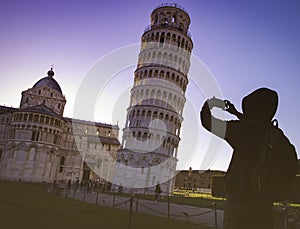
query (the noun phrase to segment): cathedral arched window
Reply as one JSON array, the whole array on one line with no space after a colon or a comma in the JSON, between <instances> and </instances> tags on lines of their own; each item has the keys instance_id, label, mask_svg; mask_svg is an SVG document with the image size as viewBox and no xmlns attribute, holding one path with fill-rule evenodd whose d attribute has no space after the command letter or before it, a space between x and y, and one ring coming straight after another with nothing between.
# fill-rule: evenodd
<instances>
[{"instance_id":1,"label":"cathedral arched window","mask_svg":"<svg viewBox=\"0 0 300 229\"><path fill-rule=\"evenodd\" d=\"M39 131L34 130L32 131L31 140L34 141L38 141L39 139Z\"/></svg>"},{"instance_id":2,"label":"cathedral arched window","mask_svg":"<svg viewBox=\"0 0 300 229\"><path fill-rule=\"evenodd\" d=\"M38 122L39 120L39 115L34 115L34 119L33 120L34 122Z\"/></svg>"},{"instance_id":3,"label":"cathedral arched window","mask_svg":"<svg viewBox=\"0 0 300 229\"><path fill-rule=\"evenodd\" d=\"M36 152L36 148L32 147L31 149L30 147L28 158L29 161L31 161L35 160Z\"/></svg>"},{"instance_id":4,"label":"cathedral arched window","mask_svg":"<svg viewBox=\"0 0 300 229\"><path fill-rule=\"evenodd\" d=\"M60 173L64 171L63 170L65 162L65 158L63 155L60 160L60 164L59 171Z\"/></svg>"}]
</instances>

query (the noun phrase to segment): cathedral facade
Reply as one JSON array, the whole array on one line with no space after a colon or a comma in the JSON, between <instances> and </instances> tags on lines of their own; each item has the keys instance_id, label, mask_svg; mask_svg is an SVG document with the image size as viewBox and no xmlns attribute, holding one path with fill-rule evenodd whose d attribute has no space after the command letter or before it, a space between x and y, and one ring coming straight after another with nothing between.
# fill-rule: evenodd
<instances>
[{"instance_id":1,"label":"cathedral facade","mask_svg":"<svg viewBox=\"0 0 300 229\"><path fill-rule=\"evenodd\" d=\"M95 155L91 158L104 173L115 161L120 144L118 140L118 135L119 129L117 125L113 125L68 118L63 116L64 108L66 101L60 86L54 78L54 71L51 69L46 76L34 84L33 87L22 92L22 96L19 108L0 106L0 179L16 180L34 182L52 182L56 180L86 181L90 179L104 182L99 175L95 174L90 168L83 155ZM75 121L77 130L73 131Z\"/></svg>"}]
</instances>

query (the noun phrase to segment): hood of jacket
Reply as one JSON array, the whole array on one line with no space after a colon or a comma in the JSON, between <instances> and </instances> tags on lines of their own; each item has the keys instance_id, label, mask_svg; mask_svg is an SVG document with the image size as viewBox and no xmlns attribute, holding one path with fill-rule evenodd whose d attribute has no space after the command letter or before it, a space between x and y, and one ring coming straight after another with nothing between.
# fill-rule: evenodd
<instances>
[{"instance_id":1,"label":"hood of jacket","mask_svg":"<svg viewBox=\"0 0 300 229\"><path fill-rule=\"evenodd\" d=\"M267 88L259 88L243 98L242 103L243 117L248 120L258 121L263 122L271 122L277 110L278 104L278 96L277 92Z\"/></svg>"}]
</instances>

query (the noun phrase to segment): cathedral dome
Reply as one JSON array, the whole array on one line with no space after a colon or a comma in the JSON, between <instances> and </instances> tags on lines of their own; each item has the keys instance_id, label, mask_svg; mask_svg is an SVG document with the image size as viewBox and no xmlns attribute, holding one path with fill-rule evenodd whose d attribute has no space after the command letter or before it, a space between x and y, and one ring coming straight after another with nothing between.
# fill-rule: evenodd
<instances>
[{"instance_id":1,"label":"cathedral dome","mask_svg":"<svg viewBox=\"0 0 300 229\"><path fill-rule=\"evenodd\" d=\"M60 86L54 78L53 80L54 72L52 68L47 73L48 76L45 77L41 79L34 84L33 88L44 86L48 86L53 89L59 91L62 95L62 91Z\"/></svg>"}]
</instances>

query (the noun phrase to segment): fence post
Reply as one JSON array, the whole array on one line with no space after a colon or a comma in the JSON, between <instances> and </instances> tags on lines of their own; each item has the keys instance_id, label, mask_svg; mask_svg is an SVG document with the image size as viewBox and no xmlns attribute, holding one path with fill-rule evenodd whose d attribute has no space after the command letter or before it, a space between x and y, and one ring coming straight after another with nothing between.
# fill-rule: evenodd
<instances>
[{"instance_id":1,"label":"fence post","mask_svg":"<svg viewBox=\"0 0 300 229\"><path fill-rule=\"evenodd\" d=\"M133 207L134 195L131 195L129 202L130 202L129 219L128 228L129 229L131 229L132 223L132 215Z\"/></svg>"},{"instance_id":2,"label":"fence post","mask_svg":"<svg viewBox=\"0 0 300 229\"><path fill-rule=\"evenodd\" d=\"M97 190L96 201L96 205L98 205L99 191L100 190Z\"/></svg>"},{"instance_id":3,"label":"fence post","mask_svg":"<svg viewBox=\"0 0 300 229\"><path fill-rule=\"evenodd\" d=\"M284 212L284 219L285 223L284 221L285 225L285 228L289 229L287 228L289 228L288 213L289 204L290 203L286 202L283 204L285 205Z\"/></svg>"},{"instance_id":4,"label":"fence post","mask_svg":"<svg viewBox=\"0 0 300 229\"><path fill-rule=\"evenodd\" d=\"M113 206L112 206L114 209L115 205L115 195L116 195L114 191L113 196Z\"/></svg>"},{"instance_id":5,"label":"fence post","mask_svg":"<svg viewBox=\"0 0 300 229\"><path fill-rule=\"evenodd\" d=\"M137 194L136 199L136 212L138 212L138 203L139 199Z\"/></svg>"},{"instance_id":6,"label":"fence post","mask_svg":"<svg viewBox=\"0 0 300 229\"><path fill-rule=\"evenodd\" d=\"M170 194L168 193L167 201L168 213L168 218L170 218Z\"/></svg>"},{"instance_id":7,"label":"fence post","mask_svg":"<svg viewBox=\"0 0 300 229\"><path fill-rule=\"evenodd\" d=\"M86 190L84 190L83 195L83 202L85 202L85 196Z\"/></svg>"},{"instance_id":8,"label":"fence post","mask_svg":"<svg viewBox=\"0 0 300 229\"><path fill-rule=\"evenodd\" d=\"M186 218L186 222L189 222L189 214L186 212L182 212Z\"/></svg>"},{"instance_id":9,"label":"fence post","mask_svg":"<svg viewBox=\"0 0 300 229\"><path fill-rule=\"evenodd\" d=\"M216 202L213 202L212 204L214 208L214 214L215 218L214 216L215 224L215 228L217 229L218 228L217 217L217 206Z\"/></svg>"}]
</instances>

